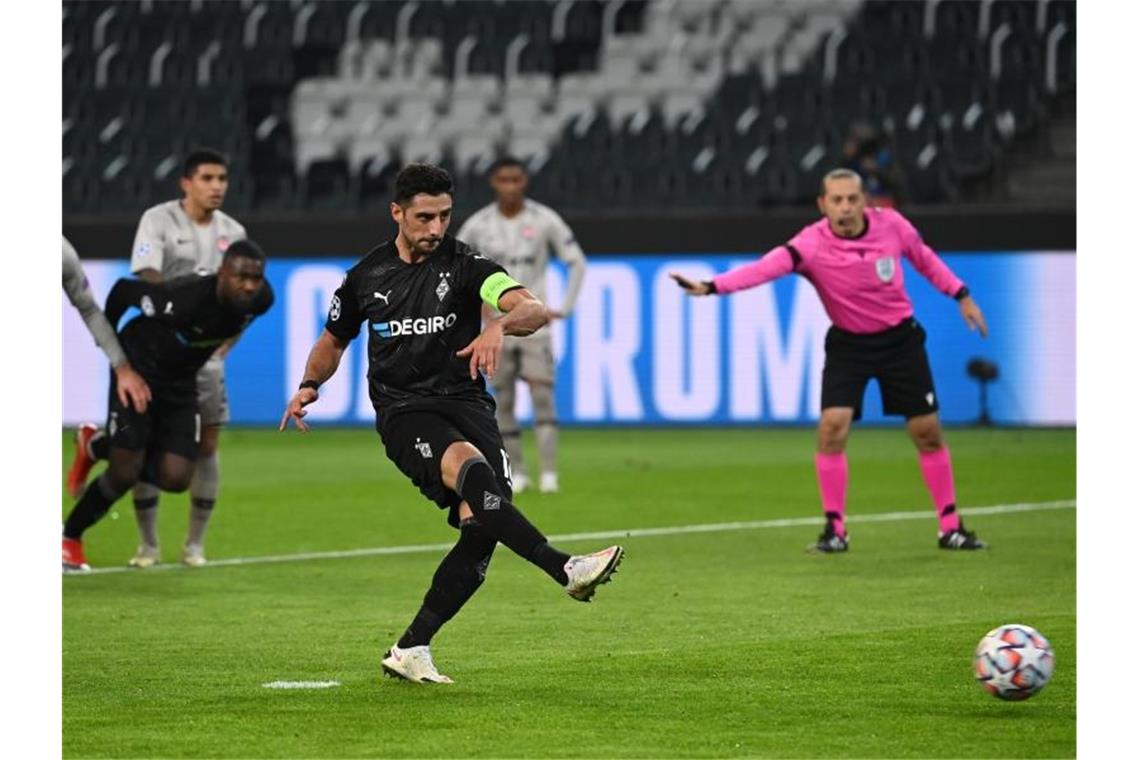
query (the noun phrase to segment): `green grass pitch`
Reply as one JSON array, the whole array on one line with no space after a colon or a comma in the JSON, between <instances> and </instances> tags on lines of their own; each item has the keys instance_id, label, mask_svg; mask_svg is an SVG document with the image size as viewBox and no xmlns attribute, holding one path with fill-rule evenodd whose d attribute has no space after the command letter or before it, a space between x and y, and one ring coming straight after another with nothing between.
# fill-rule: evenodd
<instances>
[{"instance_id":1,"label":"green grass pitch","mask_svg":"<svg viewBox=\"0 0 1140 760\"><path fill-rule=\"evenodd\" d=\"M1074 757L1076 752L1076 514L1072 507L967 517L967 521L993 548L980 554L937 551L936 524L911 446L900 429L854 430L850 446L849 516L916 510L922 518L849 524L853 549L842 557L804 553L819 529L815 524L624 538L628 554L619 574L587 606L570 600L542 574L500 546L483 589L432 642L436 663L458 683L442 688L383 680L378 659L413 616L443 550L69 577L63 579L63 750L65 757ZM571 430L562 431L561 494L521 494L516 502L547 535L818 516L812 431L799 429ZM374 432L316 427L310 435L235 428L222 435L223 487L206 546L212 560L444 543L453 535L443 519L386 460ZM962 507L1073 500L1077 484L1074 430L948 430ZM1034 625L1053 642L1058 667L1049 687L1026 703L1003 703L987 695L972 681L971 656L977 641L990 627L1012 622ZM87 534L88 558L94 567L122 567L133 552L136 536L129 497ZM177 565L187 520L187 497L163 497L160 524L165 561ZM278 680L340 681L338 688L280 692L261 685ZM578 540L563 544L570 552L592 551L614 541Z\"/></svg>"}]
</instances>

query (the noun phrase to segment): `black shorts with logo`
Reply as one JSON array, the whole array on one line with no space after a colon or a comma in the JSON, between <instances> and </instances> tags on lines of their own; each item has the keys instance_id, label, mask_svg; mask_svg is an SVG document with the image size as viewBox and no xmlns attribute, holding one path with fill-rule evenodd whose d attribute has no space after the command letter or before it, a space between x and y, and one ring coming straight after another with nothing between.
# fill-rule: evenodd
<instances>
[{"instance_id":1,"label":"black shorts with logo","mask_svg":"<svg viewBox=\"0 0 1140 760\"><path fill-rule=\"evenodd\" d=\"M510 463L496 422L494 402L489 399L471 398L435 398L390 404L377 413L376 427L388 456L425 496L440 508L449 510L448 521L452 526L459 527L458 507L463 498L443 484L441 468L441 459L448 446L458 441L469 442L481 452L496 474L499 484L508 500L513 496L510 475Z\"/></svg>"},{"instance_id":2,"label":"black shorts with logo","mask_svg":"<svg viewBox=\"0 0 1140 760\"><path fill-rule=\"evenodd\" d=\"M140 414L131 405L123 406L118 397L116 376L112 370L109 392L107 428L111 447L135 451L151 451L168 452L193 460L197 459L200 433L200 421L193 380L188 384L189 392L167 392L151 383L152 397L145 413Z\"/></svg>"},{"instance_id":3,"label":"black shorts with logo","mask_svg":"<svg viewBox=\"0 0 1140 760\"><path fill-rule=\"evenodd\" d=\"M821 408L850 407L854 409L854 419L859 420L862 415L863 399L868 381L873 378L879 383L884 413L909 418L938 411L933 381L925 346L926 332L912 316L896 326L877 333L862 335L831 327L826 336Z\"/></svg>"}]
</instances>

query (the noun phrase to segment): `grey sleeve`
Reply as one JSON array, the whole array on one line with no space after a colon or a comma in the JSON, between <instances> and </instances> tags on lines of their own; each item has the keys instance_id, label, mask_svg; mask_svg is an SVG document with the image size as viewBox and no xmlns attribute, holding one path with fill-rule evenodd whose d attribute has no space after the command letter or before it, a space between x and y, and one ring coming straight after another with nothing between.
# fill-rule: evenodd
<instances>
[{"instance_id":1,"label":"grey sleeve","mask_svg":"<svg viewBox=\"0 0 1140 760\"><path fill-rule=\"evenodd\" d=\"M89 331L108 358L112 367L117 367L127 361L114 329L98 306L91 291L74 247L64 238L63 243L63 287L71 303L79 312Z\"/></svg>"},{"instance_id":2,"label":"grey sleeve","mask_svg":"<svg viewBox=\"0 0 1140 760\"><path fill-rule=\"evenodd\" d=\"M548 209L549 214L548 233L548 240L559 259L567 264L569 271L569 279L562 303L562 312L569 317L573 309L583 282L586 268L586 257L570 228L556 212Z\"/></svg>"}]
</instances>

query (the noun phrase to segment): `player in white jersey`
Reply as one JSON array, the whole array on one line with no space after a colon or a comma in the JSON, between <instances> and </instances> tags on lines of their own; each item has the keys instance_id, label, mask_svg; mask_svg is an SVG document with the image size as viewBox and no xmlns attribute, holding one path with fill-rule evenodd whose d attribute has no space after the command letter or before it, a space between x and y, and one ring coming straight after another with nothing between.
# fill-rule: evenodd
<instances>
[{"instance_id":1,"label":"player in white jersey","mask_svg":"<svg viewBox=\"0 0 1140 760\"><path fill-rule=\"evenodd\" d=\"M488 176L497 200L474 213L463 225L455 236L502 265L541 301L547 303L545 280L551 251L569 266L569 280L560 310L548 309L550 319L569 317L585 275L586 259L570 228L555 211L524 196L529 178L522 163L513 157L504 157L493 163ZM540 458L540 492L558 491L557 463L557 427L554 398L555 371L550 331L540 331L530 336L505 338L499 371L492 379L496 397L498 422L507 452L512 462L513 485L516 493L526 490L530 482L522 455L520 427L515 415L515 389L518 378L528 383L533 402L535 434Z\"/></svg>"},{"instance_id":2,"label":"player in white jersey","mask_svg":"<svg viewBox=\"0 0 1140 760\"><path fill-rule=\"evenodd\" d=\"M230 244L247 237L243 226L220 210L228 187L228 161L224 155L208 148L192 151L185 159L180 185L184 197L154 206L143 213L138 226L131 255L131 272L147 282L161 282L188 275L209 275L218 272L223 255ZM204 534L216 501L220 475L217 451L220 428L230 419L224 380L223 357L233 343L227 341L197 374L200 421L199 452L190 488L191 506L188 535L183 551L183 563L192 566L205 565ZM157 511L159 488L141 480L134 490L134 507L140 535L140 545L129 565L141 568L151 567L160 561L157 533ZM76 457L102 458L105 442L100 434Z\"/></svg>"}]
</instances>

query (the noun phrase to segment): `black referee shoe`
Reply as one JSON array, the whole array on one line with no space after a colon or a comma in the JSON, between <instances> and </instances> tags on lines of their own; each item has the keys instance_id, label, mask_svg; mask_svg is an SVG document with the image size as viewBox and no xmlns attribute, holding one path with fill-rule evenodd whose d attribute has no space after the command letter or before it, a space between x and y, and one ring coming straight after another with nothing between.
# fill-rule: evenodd
<instances>
[{"instance_id":1,"label":"black referee shoe","mask_svg":"<svg viewBox=\"0 0 1140 760\"><path fill-rule=\"evenodd\" d=\"M986 549L988 545L982 540L978 538L974 532L965 530L964 525L960 523L959 528L940 534L938 545L940 549L953 550L977 550Z\"/></svg>"},{"instance_id":2,"label":"black referee shoe","mask_svg":"<svg viewBox=\"0 0 1140 760\"><path fill-rule=\"evenodd\" d=\"M846 536L841 536L835 531L832 523L829 520L824 530L820 535L816 543L808 546L808 551L827 553L836 553L848 551L848 541Z\"/></svg>"}]
</instances>

